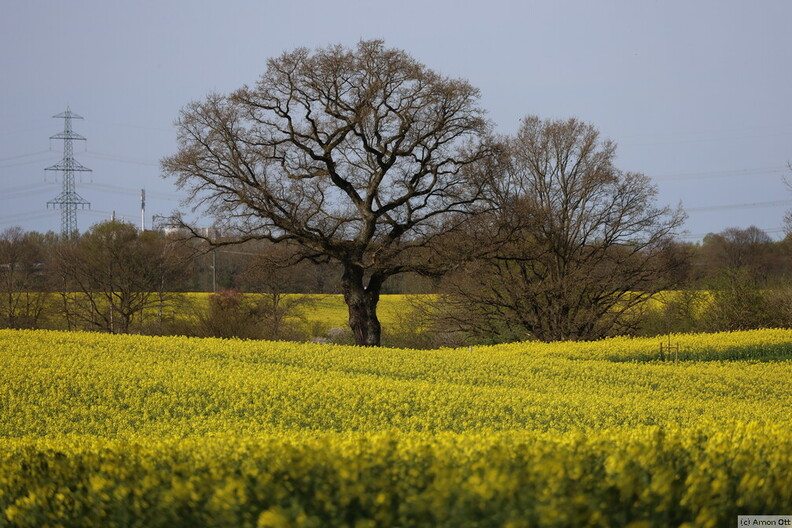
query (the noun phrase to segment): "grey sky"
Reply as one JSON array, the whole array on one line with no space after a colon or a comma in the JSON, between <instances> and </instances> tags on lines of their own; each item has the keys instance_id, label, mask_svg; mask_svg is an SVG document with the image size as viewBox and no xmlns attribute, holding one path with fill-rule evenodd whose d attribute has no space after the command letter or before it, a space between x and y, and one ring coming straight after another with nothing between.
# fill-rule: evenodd
<instances>
[{"instance_id":1,"label":"grey sky","mask_svg":"<svg viewBox=\"0 0 792 528\"><path fill-rule=\"evenodd\" d=\"M619 145L618 167L650 175L659 187L659 202L687 208L690 240L730 227L755 225L780 238L783 214L792 207L792 194L782 182L792 155L792 1L732 1L513 1L411 0L395 2L367 1L227 1L0 0L0 230L13 225L38 231L60 230L60 212L46 209L46 202L60 194L59 174L43 171L62 157L62 142L47 139L62 130L63 120L50 118L69 107L86 119L74 122L74 130L89 140L75 143L75 158L94 172L77 184L77 191L93 204L90 211L77 211L80 230L115 213L131 221L140 222L139 189L147 191L147 216L167 214L180 205L176 189L160 177L159 160L175 151L174 121L182 106L211 92L228 92L255 81L265 68L267 59L299 46L353 45L361 39L381 38L445 75L465 78L482 90L482 103L500 132L514 133L521 117L532 113L544 118L577 117L592 124Z\"/></svg>"}]
</instances>

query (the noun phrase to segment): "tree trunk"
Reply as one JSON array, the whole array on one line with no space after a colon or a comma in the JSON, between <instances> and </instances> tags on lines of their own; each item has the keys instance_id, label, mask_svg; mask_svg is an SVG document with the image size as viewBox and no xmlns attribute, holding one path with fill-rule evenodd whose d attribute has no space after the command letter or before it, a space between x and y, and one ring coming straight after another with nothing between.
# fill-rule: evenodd
<instances>
[{"instance_id":1,"label":"tree trunk","mask_svg":"<svg viewBox=\"0 0 792 528\"><path fill-rule=\"evenodd\" d=\"M370 278L368 285L364 285L364 269L356 264L347 263L344 267L344 272L342 278L342 287L345 301L349 311L349 325L354 335L356 344L360 346L379 346L381 338L381 327L376 311L382 283L382 279L376 275Z\"/></svg>"}]
</instances>

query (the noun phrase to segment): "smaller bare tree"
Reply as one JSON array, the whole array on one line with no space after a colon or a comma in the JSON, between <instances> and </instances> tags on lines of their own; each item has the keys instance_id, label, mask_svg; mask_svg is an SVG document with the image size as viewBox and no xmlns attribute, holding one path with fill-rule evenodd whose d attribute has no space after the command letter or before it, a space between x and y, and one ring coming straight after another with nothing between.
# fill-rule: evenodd
<instances>
[{"instance_id":1,"label":"smaller bare tree","mask_svg":"<svg viewBox=\"0 0 792 528\"><path fill-rule=\"evenodd\" d=\"M704 238L701 251L705 268L716 274L724 270L735 270L741 268L749 269L757 278L764 277L770 268L770 248L773 242L772 238L764 231L754 226L750 226L744 229L735 227L728 228L718 233L710 233Z\"/></svg>"},{"instance_id":2,"label":"smaller bare tree","mask_svg":"<svg viewBox=\"0 0 792 528\"><path fill-rule=\"evenodd\" d=\"M620 171L614 166L615 144L600 139L597 129L576 119L551 121L528 116L515 137L505 139L499 164L500 184L495 199L500 203L495 215L479 218L472 239L491 248L463 270L446 282L445 313L463 327L478 335L505 334L509 339L532 338L543 340L590 339L621 331L631 322L629 315L655 292L668 287L675 282L662 253L685 218L682 211L654 205L656 190L645 175Z\"/></svg>"},{"instance_id":3,"label":"smaller bare tree","mask_svg":"<svg viewBox=\"0 0 792 528\"><path fill-rule=\"evenodd\" d=\"M38 326L50 295L45 269L46 263L42 246L29 234L24 232L18 227L13 227L0 232L0 325L11 328L34 328Z\"/></svg>"},{"instance_id":4,"label":"smaller bare tree","mask_svg":"<svg viewBox=\"0 0 792 528\"><path fill-rule=\"evenodd\" d=\"M255 293L256 303L255 313L262 328L261 337L268 339L288 339L297 337L300 333L299 326L304 320L304 311L314 303L310 296L293 294L299 289L304 275L309 267L313 267L310 262L301 261L299 251L287 244L278 244L264 243L262 248L247 268L239 277L239 284L245 287L245 291Z\"/></svg>"},{"instance_id":5,"label":"smaller bare tree","mask_svg":"<svg viewBox=\"0 0 792 528\"><path fill-rule=\"evenodd\" d=\"M159 233L153 232L140 233L132 224L110 221L95 225L75 242L64 242L59 249L59 261L58 265L64 288L64 308L68 321L80 321L88 328L116 333L130 332L135 316L142 318L143 311L151 307L161 311L165 298L164 288L176 277L184 264L168 247L168 243Z\"/></svg>"}]
</instances>

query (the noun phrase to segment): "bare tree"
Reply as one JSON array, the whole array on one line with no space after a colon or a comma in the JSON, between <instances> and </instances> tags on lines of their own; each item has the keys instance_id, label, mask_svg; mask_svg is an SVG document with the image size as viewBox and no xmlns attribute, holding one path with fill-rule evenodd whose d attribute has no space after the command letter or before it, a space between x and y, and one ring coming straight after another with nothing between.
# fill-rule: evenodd
<instances>
[{"instance_id":1,"label":"bare tree","mask_svg":"<svg viewBox=\"0 0 792 528\"><path fill-rule=\"evenodd\" d=\"M148 308L156 308L160 314L166 299L165 287L175 281L184 264L162 236L155 232L140 233L132 224L112 221L97 224L74 242L61 243L58 267L63 286L64 311L68 322L79 320L88 328L117 333L126 333L130 331L134 318Z\"/></svg>"},{"instance_id":2,"label":"bare tree","mask_svg":"<svg viewBox=\"0 0 792 528\"><path fill-rule=\"evenodd\" d=\"M34 328L38 326L50 295L45 271L44 250L29 233L24 233L20 227L11 227L0 233L0 325L12 328Z\"/></svg>"},{"instance_id":3,"label":"bare tree","mask_svg":"<svg viewBox=\"0 0 792 528\"><path fill-rule=\"evenodd\" d=\"M719 272L723 270L734 270L740 268L748 268L757 277L767 275L771 253L770 248L773 243L772 238L764 231L754 226L743 229L735 227L728 228L716 234L710 233L704 238L701 250L704 263L709 271Z\"/></svg>"},{"instance_id":4,"label":"bare tree","mask_svg":"<svg viewBox=\"0 0 792 528\"><path fill-rule=\"evenodd\" d=\"M264 243L243 272L238 275L238 281L245 291L257 293L254 313L262 327L261 336L267 339L286 339L293 338L300 334L297 323L304 322L304 312L309 309L314 302L314 297L305 295L294 295L307 273L313 265L304 261L295 263L299 258L299 253L287 243L276 244Z\"/></svg>"},{"instance_id":5,"label":"bare tree","mask_svg":"<svg viewBox=\"0 0 792 528\"><path fill-rule=\"evenodd\" d=\"M475 239L495 241L491 250L448 281L445 313L456 318L457 324L477 334L505 334L511 338L533 338L544 340L599 338L625 326L633 309L657 291L674 283L663 251L685 218L681 210L654 206L656 192L646 175L623 172L614 167L615 144L600 139L597 129L576 119L551 121L532 117L524 119L516 137L504 139L503 155L499 161L502 178L498 196L501 206L497 213L478 225L481 231L475 234Z\"/></svg>"},{"instance_id":6,"label":"bare tree","mask_svg":"<svg viewBox=\"0 0 792 528\"><path fill-rule=\"evenodd\" d=\"M264 238L273 242L294 241L303 248L305 259L338 261L343 269L342 290L349 309L349 323L359 345L379 345L381 329L376 310L383 282L396 274L424 269L430 264L414 255L435 236L460 224L480 198L482 178L473 166L488 154L484 141L489 126L478 104L479 92L466 81L448 78L435 73L400 50L386 48L382 41L363 41L353 49L335 46L313 51L298 49L268 61L267 69L255 86L245 87L228 96L214 95L185 107L177 123L179 150L162 162L164 171L189 192L195 208L235 227L239 241Z\"/></svg>"}]
</instances>

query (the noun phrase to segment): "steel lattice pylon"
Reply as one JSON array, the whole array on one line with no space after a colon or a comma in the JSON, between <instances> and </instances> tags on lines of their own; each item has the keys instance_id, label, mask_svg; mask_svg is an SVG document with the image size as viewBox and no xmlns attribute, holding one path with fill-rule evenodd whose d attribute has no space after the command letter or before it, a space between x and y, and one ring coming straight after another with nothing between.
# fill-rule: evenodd
<instances>
[{"instance_id":1,"label":"steel lattice pylon","mask_svg":"<svg viewBox=\"0 0 792 528\"><path fill-rule=\"evenodd\" d=\"M44 170L62 171L62 190L61 194L47 203L47 207L61 208L61 236L66 239L72 238L77 232L76 210L78 206L82 208L90 207L90 203L82 198L76 191L74 172L88 172L92 170L78 163L73 156L72 140L87 140L82 136L72 131L71 119L83 119L82 117L74 113L67 107L66 111L52 117L64 119L64 128L63 132L50 137L50 139L62 139L64 148L63 159L58 163Z\"/></svg>"}]
</instances>

